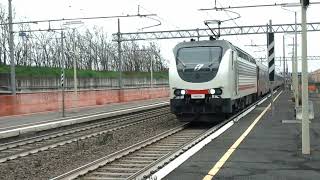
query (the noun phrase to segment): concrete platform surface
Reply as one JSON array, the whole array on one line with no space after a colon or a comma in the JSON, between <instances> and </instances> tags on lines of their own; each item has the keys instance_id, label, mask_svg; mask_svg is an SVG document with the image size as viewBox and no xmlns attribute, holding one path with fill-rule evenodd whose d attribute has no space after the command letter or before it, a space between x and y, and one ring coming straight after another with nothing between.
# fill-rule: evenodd
<instances>
[{"instance_id":1,"label":"concrete platform surface","mask_svg":"<svg viewBox=\"0 0 320 180\"><path fill-rule=\"evenodd\" d=\"M104 105L87 107L83 108L76 109L72 109L65 112L66 117L62 119L62 112L48 112L36 113L24 115L20 115L0 117L0 132L21 128L38 125L46 123L50 123L55 122L72 119L85 116L93 115L101 113L105 113L118 111L125 112L126 109L136 109L139 107L149 106L152 107L152 105L157 104L164 103L164 102L168 103L168 98L157 98L159 99L142 100L138 101L134 101L122 103L115 103Z\"/></svg>"},{"instance_id":2,"label":"concrete platform surface","mask_svg":"<svg viewBox=\"0 0 320 180\"><path fill-rule=\"evenodd\" d=\"M310 98L313 102L315 111L315 119L310 123L311 151L311 155L302 155L301 148L301 123L282 123L282 120L287 120L294 119L294 104L289 100L291 96L289 92L283 92L276 101L273 116L270 110L261 118L251 131L240 144L226 160L221 160L221 158L230 148L269 104L268 100L263 103L253 111L225 132L219 137L215 139L169 174L163 179L176 180L188 180L203 179L211 171L218 161L225 162L217 172L208 179L255 179L259 180L263 179L270 180L276 179L283 180L320 180L320 98Z\"/></svg>"}]
</instances>

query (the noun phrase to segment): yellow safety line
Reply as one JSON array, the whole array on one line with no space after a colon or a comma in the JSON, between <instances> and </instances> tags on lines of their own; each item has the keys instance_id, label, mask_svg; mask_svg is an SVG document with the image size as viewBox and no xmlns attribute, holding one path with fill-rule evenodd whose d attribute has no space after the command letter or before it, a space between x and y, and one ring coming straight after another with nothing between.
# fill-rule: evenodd
<instances>
[{"instance_id":1,"label":"yellow safety line","mask_svg":"<svg viewBox=\"0 0 320 180\"><path fill-rule=\"evenodd\" d=\"M254 121L247 129L228 150L214 166L209 172L203 179L204 180L211 180L218 172L228 159L240 144L246 137L254 127L257 123L263 116L267 111L270 108L271 104L269 104L266 108ZM279 96L282 92L282 90L276 97L274 100L275 101Z\"/></svg>"}]
</instances>

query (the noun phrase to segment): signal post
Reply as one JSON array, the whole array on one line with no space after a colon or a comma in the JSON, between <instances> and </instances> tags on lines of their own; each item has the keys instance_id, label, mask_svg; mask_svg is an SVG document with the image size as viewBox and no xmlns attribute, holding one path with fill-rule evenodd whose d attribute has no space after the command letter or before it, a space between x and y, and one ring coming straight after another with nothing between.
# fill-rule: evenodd
<instances>
[{"instance_id":1,"label":"signal post","mask_svg":"<svg viewBox=\"0 0 320 180\"><path fill-rule=\"evenodd\" d=\"M274 107L273 102L273 87L275 72L275 66L274 61L275 63L275 59L274 44L275 46L274 37L274 33L272 33L272 22L270 19L269 24L269 32L267 34L267 40L268 58L268 64L269 78L269 82L271 90L271 106L272 116L273 114Z\"/></svg>"}]
</instances>

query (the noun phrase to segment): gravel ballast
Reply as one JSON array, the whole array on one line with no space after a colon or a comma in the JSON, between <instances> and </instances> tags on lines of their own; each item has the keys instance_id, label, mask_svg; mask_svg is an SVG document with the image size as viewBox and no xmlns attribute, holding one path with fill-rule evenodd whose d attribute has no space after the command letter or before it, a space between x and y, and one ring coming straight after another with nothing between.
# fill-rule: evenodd
<instances>
[{"instance_id":1,"label":"gravel ballast","mask_svg":"<svg viewBox=\"0 0 320 180\"><path fill-rule=\"evenodd\" d=\"M176 120L175 116L171 114L167 114L167 115L155 118L152 120L123 129L112 133L104 134L100 136L73 143L45 151L32 155L3 163L0 164L0 175L1 179L48 179L57 176L107 155L125 148L136 143L161 133L179 125L182 124Z\"/></svg>"}]
</instances>

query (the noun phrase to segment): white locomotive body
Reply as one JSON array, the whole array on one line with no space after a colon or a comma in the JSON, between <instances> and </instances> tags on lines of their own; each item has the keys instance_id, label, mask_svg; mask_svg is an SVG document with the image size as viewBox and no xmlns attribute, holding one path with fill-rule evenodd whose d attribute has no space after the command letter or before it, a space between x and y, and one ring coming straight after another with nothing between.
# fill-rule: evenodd
<instances>
[{"instance_id":1,"label":"white locomotive body","mask_svg":"<svg viewBox=\"0 0 320 180\"><path fill-rule=\"evenodd\" d=\"M176 114L179 118L183 120L183 115L208 114L215 114L219 113L226 114L230 114L238 110L242 109L256 100L258 96L262 96L270 90L268 84L268 75L267 68L261 64L257 64L254 59L250 55L233 45L229 42L224 40L210 40L208 41L192 41L179 43L174 49L175 61L170 63L169 73L170 95L170 101L171 111ZM278 85L281 83L274 83ZM281 78L276 79L281 80Z\"/></svg>"}]
</instances>

